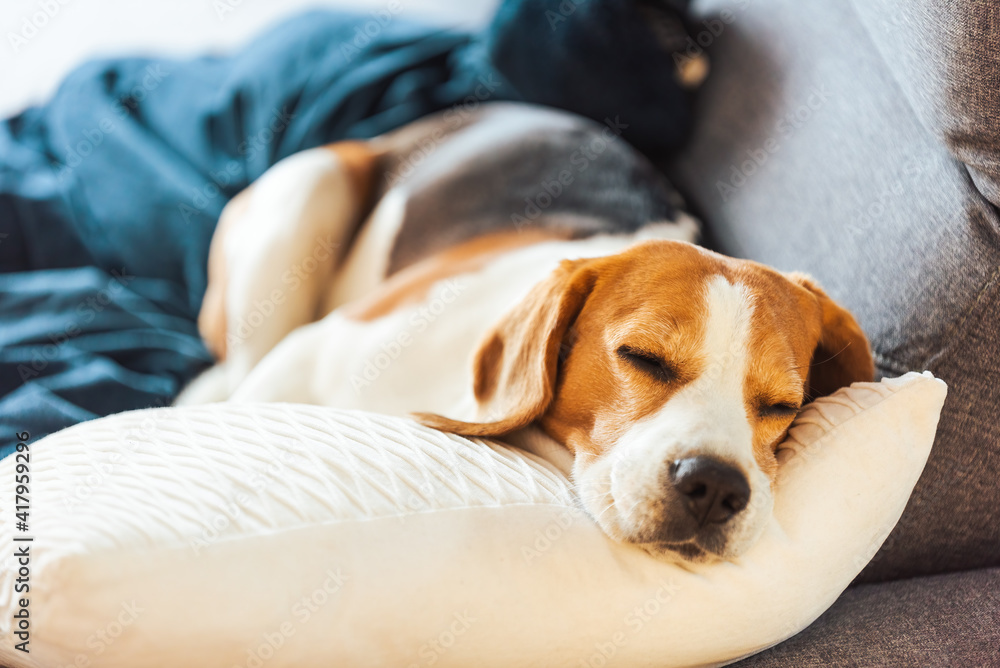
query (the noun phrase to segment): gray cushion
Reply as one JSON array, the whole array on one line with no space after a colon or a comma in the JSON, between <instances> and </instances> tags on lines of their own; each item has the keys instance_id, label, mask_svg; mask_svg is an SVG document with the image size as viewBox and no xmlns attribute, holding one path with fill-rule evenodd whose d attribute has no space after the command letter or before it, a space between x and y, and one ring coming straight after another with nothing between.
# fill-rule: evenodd
<instances>
[{"instance_id":1,"label":"gray cushion","mask_svg":"<svg viewBox=\"0 0 1000 668\"><path fill-rule=\"evenodd\" d=\"M928 132L948 147L953 156L965 164L976 187L993 205L1000 205L1000 55L1000 4L990 0L947 2L936 0L855 0L853 4L872 41L916 115Z\"/></svg>"},{"instance_id":2,"label":"gray cushion","mask_svg":"<svg viewBox=\"0 0 1000 668\"><path fill-rule=\"evenodd\" d=\"M735 664L740 668L802 668L840 666L1000 666L1000 568L912 579L898 582L864 585L851 588L811 626L784 643Z\"/></svg>"},{"instance_id":3,"label":"gray cushion","mask_svg":"<svg viewBox=\"0 0 1000 668\"><path fill-rule=\"evenodd\" d=\"M868 4L861 15L851 4L786 0L706 0L693 7L703 18L731 12L697 37L708 46L714 68L699 97L696 126L689 148L667 169L710 229L709 243L727 254L759 260L783 270L806 270L857 315L872 341L881 375L928 368L951 385L933 454L900 525L861 578L871 581L1000 564L1000 423L996 415L1000 400L1000 216L988 197L996 201L998 135L997 38L1000 8L964 1L947 10L887 2ZM993 35L984 33L987 19L993 20Z\"/></svg>"}]
</instances>

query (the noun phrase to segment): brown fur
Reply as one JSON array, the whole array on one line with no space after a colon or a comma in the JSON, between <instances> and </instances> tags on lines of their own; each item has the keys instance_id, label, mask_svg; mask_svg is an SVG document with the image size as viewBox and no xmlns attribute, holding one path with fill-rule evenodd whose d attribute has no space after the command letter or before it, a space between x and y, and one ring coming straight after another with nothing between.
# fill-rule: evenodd
<instances>
[{"instance_id":1,"label":"brown fur","mask_svg":"<svg viewBox=\"0 0 1000 668\"><path fill-rule=\"evenodd\" d=\"M761 469L773 477L777 470L773 449L783 438L795 414L769 414L766 409L776 403L798 407L813 391L831 392L854 381L872 380L873 368L867 342L853 318L801 275L788 277L757 263L727 258L686 243L661 241L644 244L617 255L589 260L567 261L486 335L474 359L475 394L480 406L480 422L461 422L435 415L419 414L422 423L439 429L471 436L500 436L537 420L549 435L573 451L598 455L610 449L632 424L656 412L685 384L711 370L718 361L704 358L700 352L706 312L698 296L708 278L719 274L748 286L755 302L744 401L754 436L753 448ZM647 351L669 361L677 377L670 383L659 381L622 360L616 350L623 345Z\"/></svg>"},{"instance_id":2,"label":"brown fur","mask_svg":"<svg viewBox=\"0 0 1000 668\"><path fill-rule=\"evenodd\" d=\"M825 396L859 379L871 380L874 375L874 364L868 340L851 313L832 300L811 278L803 274L796 273L789 276L792 280L810 292L819 306L821 313L821 335L810 364L808 397L813 398Z\"/></svg>"},{"instance_id":3,"label":"brown fur","mask_svg":"<svg viewBox=\"0 0 1000 668\"><path fill-rule=\"evenodd\" d=\"M568 329L592 289L595 273L589 270L590 260L566 261L540 284L487 334L474 359L475 395L480 404L481 422L468 423L430 414L416 415L423 423L442 430L473 436L494 436L508 433L529 424L541 415L552 401L557 368L558 353Z\"/></svg>"}]
</instances>

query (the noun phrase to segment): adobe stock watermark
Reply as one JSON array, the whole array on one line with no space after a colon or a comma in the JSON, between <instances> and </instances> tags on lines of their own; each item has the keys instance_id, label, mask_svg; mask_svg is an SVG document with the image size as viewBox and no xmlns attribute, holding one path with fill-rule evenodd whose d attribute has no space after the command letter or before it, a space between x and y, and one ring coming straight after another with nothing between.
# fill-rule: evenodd
<instances>
[{"instance_id":1,"label":"adobe stock watermark","mask_svg":"<svg viewBox=\"0 0 1000 668\"><path fill-rule=\"evenodd\" d=\"M104 117L93 127L82 131L75 142L66 144L61 163L57 173L57 180L66 181L76 169L104 143L106 137L117 131L121 122L127 119L137 109L139 104L172 73L160 64L148 65L141 80L124 94L113 101L111 115Z\"/></svg>"},{"instance_id":2,"label":"adobe stock watermark","mask_svg":"<svg viewBox=\"0 0 1000 668\"><path fill-rule=\"evenodd\" d=\"M717 180L715 186L723 202L728 202L731 197L750 180L753 175L769 161L770 157L780 151L783 141L792 137L812 119L815 114L827 104L833 94L823 85L812 87L805 101L781 117L775 125L775 134L769 137L760 145L745 151L746 158L740 162L731 164L727 181Z\"/></svg>"},{"instance_id":3,"label":"adobe stock watermark","mask_svg":"<svg viewBox=\"0 0 1000 668\"><path fill-rule=\"evenodd\" d=\"M350 382L355 391L359 392L373 385L385 370L430 327L467 288L467 284L458 276L446 280L439 284L433 297L418 307L408 318L407 327L396 333L393 339L381 343L379 351L372 357L366 360L360 373L351 374Z\"/></svg>"},{"instance_id":4,"label":"adobe stock watermark","mask_svg":"<svg viewBox=\"0 0 1000 668\"><path fill-rule=\"evenodd\" d=\"M18 364L17 371L22 382L38 377L60 353L60 346L84 332L79 323L89 324L113 302L113 297L121 292L136 277L127 273L124 267L120 271L113 270L105 288L79 303L75 310L78 320L72 320L66 323L61 332L50 333L47 335L51 343L45 345L40 348L35 347L32 361Z\"/></svg>"},{"instance_id":5,"label":"adobe stock watermark","mask_svg":"<svg viewBox=\"0 0 1000 668\"><path fill-rule=\"evenodd\" d=\"M218 20L221 22L225 20L229 14L233 12L244 4L244 0L212 0L212 5Z\"/></svg>"},{"instance_id":6,"label":"adobe stock watermark","mask_svg":"<svg viewBox=\"0 0 1000 668\"><path fill-rule=\"evenodd\" d=\"M63 503L67 510L73 511L89 500L93 496L94 492L106 482L118 467L126 461L134 451L137 445L137 441L130 441L125 451L117 450L110 452L103 451L95 453L88 459L88 466L93 470L83 479L82 483L63 495Z\"/></svg>"},{"instance_id":7,"label":"adobe stock watermark","mask_svg":"<svg viewBox=\"0 0 1000 668\"><path fill-rule=\"evenodd\" d=\"M549 25L551 31L555 32L577 9L580 6L589 1L587 0L562 0L555 9L546 10L545 17Z\"/></svg>"},{"instance_id":8,"label":"adobe stock watermark","mask_svg":"<svg viewBox=\"0 0 1000 668\"><path fill-rule=\"evenodd\" d=\"M63 8L72 3L72 0L36 0L36 10L22 18L17 31L8 31L7 36L8 41L14 53L18 53L59 15L63 12Z\"/></svg>"},{"instance_id":9,"label":"adobe stock watermark","mask_svg":"<svg viewBox=\"0 0 1000 668\"><path fill-rule=\"evenodd\" d=\"M350 579L340 568L325 570L325 580L311 592L292 605L289 611L292 619L285 621L270 631L263 633L256 645L245 650L246 658L242 663L234 664L232 668L262 668L284 645L297 631L297 628L309 622L314 615L338 594L343 587Z\"/></svg>"},{"instance_id":10,"label":"adobe stock watermark","mask_svg":"<svg viewBox=\"0 0 1000 668\"><path fill-rule=\"evenodd\" d=\"M688 35L685 41L685 47L683 51L675 51L672 56L675 65L680 72L694 62L706 57L705 50L712 46L718 38L722 36L728 26L734 23L737 18L737 12L743 12L752 4L753 0L737 0L733 9L721 9L717 16L702 20L699 25L701 29L693 35Z\"/></svg>"},{"instance_id":11,"label":"adobe stock watermark","mask_svg":"<svg viewBox=\"0 0 1000 668\"><path fill-rule=\"evenodd\" d=\"M521 546L521 554L525 563L529 565L551 549L564 535L575 520L587 516L582 510L574 508L564 508L558 516L546 524L546 526L536 531L533 542Z\"/></svg>"},{"instance_id":12,"label":"adobe stock watermark","mask_svg":"<svg viewBox=\"0 0 1000 668\"><path fill-rule=\"evenodd\" d=\"M460 613L456 612L452 616L452 621L438 635L424 643L418 650L419 661L409 664L407 668L420 668L424 666L431 666L437 663L443 655L447 653L472 626L478 619L468 613L468 609Z\"/></svg>"},{"instance_id":13,"label":"adobe stock watermark","mask_svg":"<svg viewBox=\"0 0 1000 668\"><path fill-rule=\"evenodd\" d=\"M502 83L493 72L479 77L477 86L464 99L441 114L442 125L437 127L427 136L416 142L415 147L403 158L398 163L394 169L385 173L386 186L392 187L408 177L430 156L434 153L450 132L461 126L482 104L490 99Z\"/></svg>"},{"instance_id":14,"label":"adobe stock watermark","mask_svg":"<svg viewBox=\"0 0 1000 668\"><path fill-rule=\"evenodd\" d=\"M237 152L241 157L227 162L223 169L209 171L209 178L199 187L192 188L189 202L179 202L178 209L185 223L189 223L193 220L199 220L201 215L219 198L223 196L223 190L233 184L243 171L244 163L255 159L259 152L266 150L277 134L285 130L297 115L285 106L278 110L272 111L266 126L248 137L237 146Z\"/></svg>"},{"instance_id":15,"label":"adobe stock watermark","mask_svg":"<svg viewBox=\"0 0 1000 668\"><path fill-rule=\"evenodd\" d=\"M867 549L854 559L854 565L860 571L880 562L883 558L892 556L897 547L901 533L898 526L892 529L884 540L880 541L878 535L872 535ZM976 462L963 460L951 462L945 474L946 478L956 485L976 485L975 477L982 474ZM931 490L918 483L914 488L906 504L906 508L917 507L929 507L934 495Z\"/></svg>"},{"instance_id":16,"label":"adobe stock watermark","mask_svg":"<svg viewBox=\"0 0 1000 668\"><path fill-rule=\"evenodd\" d=\"M280 278L283 287L274 289L266 296L254 300L251 308L234 323L227 327L226 341L230 351L244 342L286 302L289 294L299 289L309 276L321 268L330 267L339 244L334 236L328 235L318 240L310 255L299 260L283 272Z\"/></svg>"},{"instance_id":17,"label":"adobe stock watermark","mask_svg":"<svg viewBox=\"0 0 1000 668\"><path fill-rule=\"evenodd\" d=\"M657 587L647 599L635 607L623 618L622 627L613 633L605 640L594 643L592 652L578 663L579 668L604 668L628 642L639 633L672 602L680 588L673 578L660 580Z\"/></svg>"},{"instance_id":18,"label":"adobe stock watermark","mask_svg":"<svg viewBox=\"0 0 1000 668\"><path fill-rule=\"evenodd\" d=\"M117 469L128 464L139 445L150 437L159 427L167 414L153 411L147 414L139 425L127 427L119 438L125 443L124 447L110 451L95 452L88 460L88 466L93 470L81 482L70 491L64 493L62 500L67 511L73 511L88 501L99 488L108 481Z\"/></svg>"},{"instance_id":19,"label":"adobe stock watermark","mask_svg":"<svg viewBox=\"0 0 1000 668\"><path fill-rule=\"evenodd\" d=\"M855 570L859 573L870 563L874 561L884 545L890 549L896 540L892 532L887 536L882 536L880 531L870 535L863 551L855 555L852 560L852 564Z\"/></svg>"},{"instance_id":20,"label":"adobe stock watermark","mask_svg":"<svg viewBox=\"0 0 1000 668\"><path fill-rule=\"evenodd\" d=\"M406 492L401 492L398 501L402 507L411 512L418 512L431 509L433 504L431 499L435 491L434 485L429 481L425 481L417 485L415 490L411 484L403 483L408 489ZM400 523L405 523L408 516L405 514L399 514L398 519Z\"/></svg>"},{"instance_id":21,"label":"adobe stock watermark","mask_svg":"<svg viewBox=\"0 0 1000 668\"><path fill-rule=\"evenodd\" d=\"M348 64L361 54L361 50L369 46L378 35L397 18L404 8L400 0L389 0L383 8L368 12L368 18L362 23L354 27L353 31L354 35L349 41L341 44L338 50Z\"/></svg>"},{"instance_id":22,"label":"adobe stock watermark","mask_svg":"<svg viewBox=\"0 0 1000 668\"><path fill-rule=\"evenodd\" d=\"M524 210L510 214L510 221L518 231L529 225L537 219L563 195L579 175L588 170L593 162L597 160L608 148L612 143L620 139L622 132L628 128L629 124L622 121L619 115L614 118L606 117L602 131L578 146L569 156L569 168L562 169L556 174L542 181L536 194L525 197L525 205Z\"/></svg>"},{"instance_id":23,"label":"adobe stock watermark","mask_svg":"<svg viewBox=\"0 0 1000 668\"><path fill-rule=\"evenodd\" d=\"M908 160L903 164L901 177L895 179L880 191L874 200L858 208L849 215L846 228L852 235L859 236L880 224L893 201L902 197L912 190L917 180L925 171L927 165L933 164L933 156L925 156L919 158L915 157Z\"/></svg>"},{"instance_id":24,"label":"adobe stock watermark","mask_svg":"<svg viewBox=\"0 0 1000 668\"><path fill-rule=\"evenodd\" d=\"M340 45L339 51L348 64L360 54L361 50L369 46L378 35L402 13L403 5L400 0L389 0L382 8L369 11L364 20L353 28L353 37ZM212 5L218 21L223 22L234 12L243 5L245 0L213 0Z\"/></svg>"},{"instance_id":25,"label":"adobe stock watermark","mask_svg":"<svg viewBox=\"0 0 1000 668\"><path fill-rule=\"evenodd\" d=\"M274 482L281 479L288 466L295 458L294 453L283 449L277 457L266 462L264 470L252 472L241 481L251 492L238 491L210 517L202 520L202 530L200 535L191 538L189 544L195 556L200 556L203 551L216 542L240 520L256 500L252 493L259 495L264 493Z\"/></svg>"},{"instance_id":26,"label":"adobe stock watermark","mask_svg":"<svg viewBox=\"0 0 1000 668\"><path fill-rule=\"evenodd\" d=\"M72 664L68 664L63 668L88 668L93 665L97 665L94 660L99 657L113 645L129 627L137 621L144 610L135 600L122 603L117 615L104 626L88 636L85 642L87 648L92 651L85 653L77 653Z\"/></svg>"}]
</instances>

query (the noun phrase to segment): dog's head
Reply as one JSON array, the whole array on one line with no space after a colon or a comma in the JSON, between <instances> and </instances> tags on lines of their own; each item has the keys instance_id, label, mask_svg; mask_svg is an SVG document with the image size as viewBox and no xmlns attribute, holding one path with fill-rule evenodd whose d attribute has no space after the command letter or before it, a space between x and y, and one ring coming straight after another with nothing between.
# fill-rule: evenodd
<instances>
[{"instance_id":1,"label":"dog's head","mask_svg":"<svg viewBox=\"0 0 1000 668\"><path fill-rule=\"evenodd\" d=\"M652 241L610 257L566 261L487 334L474 359L474 391L480 407L479 422L459 422L436 416L421 416L429 426L468 436L500 436L535 422L575 454L574 477L584 505L610 537L640 545L652 553L692 560L735 557L756 541L770 515L777 449L802 403L857 381L872 380L874 370L868 342L854 318L804 275L786 275L753 262L728 258L683 242Z\"/></svg>"}]
</instances>

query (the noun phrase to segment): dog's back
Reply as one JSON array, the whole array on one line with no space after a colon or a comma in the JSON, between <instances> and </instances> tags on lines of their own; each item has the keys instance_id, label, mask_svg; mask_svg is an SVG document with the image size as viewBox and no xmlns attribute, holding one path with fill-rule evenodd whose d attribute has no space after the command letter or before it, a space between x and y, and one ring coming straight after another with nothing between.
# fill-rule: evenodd
<instances>
[{"instance_id":1,"label":"dog's back","mask_svg":"<svg viewBox=\"0 0 1000 668\"><path fill-rule=\"evenodd\" d=\"M209 287L199 324L208 343L225 363L226 381L209 393L186 392L181 401L204 401L198 396L229 397L266 355L295 330L345 306L356 320L370 321L427 294L429 285L447 276L477 271L504 254L552 240L567 244L551 251L545 269L525 266L504 283L522 295L561 259L617 252L642 234L693 240L693 222L678 214L676 192L652 164L619 136L627 121L610 118L603 124L560 111L522 104L490 103L472 110L452 109L368 141L343 142L299 153L278 164L226 207L213 243ZM650 234L648 225L667 222L667 228ZM608 238L607 243L578 244L593 238Z\"/></svg>"},{"instance_id":2,"label":"dog's back","mask_svg":"<svg viewBox=\"0 0 1000 668\"><path fill-rule=\"evenodd\" d=\"M649 222L675 219L678 197L667 181L648 160L619 137L625 121L610 118L602 125L578 116L531 105L492 103L470 111L454 109L407 126L369 142L377 156L368 167L374 172L369 200L374 206L350 252L366 265L343 273L343 277L371 272L375 256L386 263L376 268L382 279L424 258L478 237L541 231L567 238L582 238L598 234L631 234ZM370 287L374 276L344 279L350 283ZM340 304L360 295L342 292ZM379 218L388 208L392 212Z\"/></svg>"}]
</instances>

